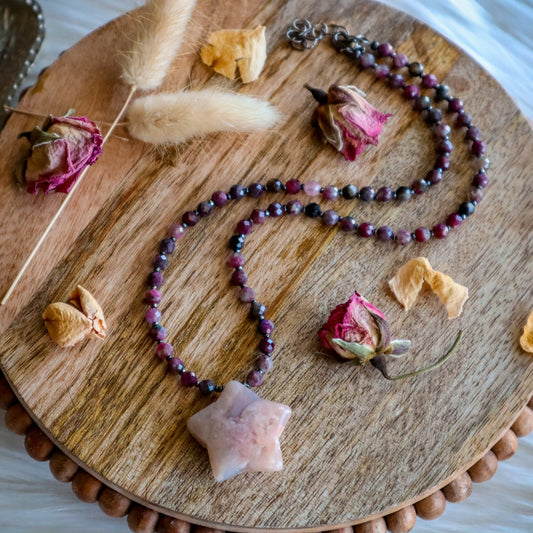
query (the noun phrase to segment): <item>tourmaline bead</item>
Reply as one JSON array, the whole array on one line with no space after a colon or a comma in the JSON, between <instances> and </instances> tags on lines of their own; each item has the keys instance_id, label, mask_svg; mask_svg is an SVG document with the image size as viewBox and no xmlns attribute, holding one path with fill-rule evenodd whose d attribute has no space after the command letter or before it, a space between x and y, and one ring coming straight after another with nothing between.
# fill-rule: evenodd
<instances>
[{"instance_id":1,"label":"tourmaline bead","mask_svg":"<svg viewBox=\"0 0 533 533\"><path fill-rule=\"evenodd\" d=\"M228 245L230 249L236 252L240 252L244 246L245 242L245 238L244 235L240 234L234 234L230 239Z\"/></svg>"},{"instance_id":2,"label":"tourmaline bead","mask_svg":"<svg viewBox=\"0 0 533 533\"><path fill-rule=\"evenodd\" d=\"M186 387L191 387L196 385L197 381L197 377L195 373L190 371L185 371L181 376L181 384Z\"/></svg>"},{"instance_id":3,"label":"tourmaline bead","mask_svg":"<svg viewBox=\"0 0 533 533\"><path fill-rule=\"evenodd\" d=\"M157 341L161 341L165 339L167 334L167 332L165 328L159 325L154 325L150 330L150 335L153 339Z\"/></svg>"},{"instance_id":4,"label":"tourmaline bead","mask_svg":"<svg viewBox=\"0 0 533 533\"><path fill-rule=\"evenodd\" d=\"M423 75L421 83L422 87L430 89L430 88L434 88L438 85L438 80L436 76L432 74L426 74L424 75Z\"/></svg>"},{"instance_id":5,"label":"tourmaline bead","mask_svg":"<svg viewBox=\"0 0 533 533\"><path fill-rule=\"evenodd\" d=\"M160 311L156 308L150 308L146 310L145 315L145 319L147 323L151 324L159 322L162 316Z\"/></svg>"},{"instance_id":6,"label":"tourmaline bead","mask_svg":"<svg viewBox=\"0 0 533 533\"><path fill-rule=\"evenodd\" d=\"M416 241L422 243L428 241L431 237L431 231L426 227L420 227L416 229L414 233Z\"/></svg>"},{"instance_id":7,"label":"tourmaline bead","mask_svg":"<svg viewBox=\"0 0 533 533\"><path fill-rule=\"evenodd\" d=\"M396 232L396 240L399 244L403 245L407 245L412 240L411 233L407 230L403 229Z\"/></svg>"},{"instance_id":8,"label":"tourmaline bead","mask_svg":"<svg viewBox=\"0 0 533 533\"><path fill-rule=\"evenodd\" d=\"M435 165L436 167L441 169L444 171L449 169L451 165L451 161L449 157L447 156L442 155L437 158Z\"/></svg>"},{"instance_id":9,"label":"tourmaline bead","mask_svg":"<svg viewBox=\"0 0 533 533\"><path fill-rule=\"evenodd\" d=\"M367 222L360 224L358 228L358 235L364 238L368 238L374 235L374 228L372 224L370 223L365 223Z\"/></svg>"},{"instance_id":10,"label":"tourmaline bead","mask_svg":"<svg viewBox=\"0 0 533 533\"><path fill-rule=\"evenodd\" d=\"M265 312L266 312L266 308L262 303L257 301L253 301L252 303L251 301L250 311L250 315L254 318L256 318L263 317Z\"/></svg>"},{"instance_id":11,"label":"tourmaline bead","mask_svg":"<svg viewBox=\"0 0 533 533\"><path fill-rule=\"evenodd\" d=\"M170 238L166 238L161 241L160 246L160 252L163 254L172 254L175 249L175 245L174 241Z\"/></svg>"},{"instance_id":12,"label":"tourmaline bead","mask_svg":"<svg viewBox=\"0 0 533 533\"><path fill-rule=\"evenodd\" d=\"M468 127L471 125L472 121L472 116L468 113L463 110L458 113L455 124L459 127Z\"/></svg>"},{"instance_id":13,"label":"tourmaline bead","mask_svg":"<svg viewBox=\"0 0 533 533\"><path fill-rule=\"evenodd\" d=\"M257 365L258 369L265 373L271 370L273 366L273 358L267 355L263 355L257 358Z\"/></svg>"},{"instance_id":14,"label":"tourmaline bead","mask_svg":"<svg viewBox=\"0 0 533 533\"><path fill-rule=\"evenodd\" d=\"M275 203L271 203L268 207L268 211L271 217L279 217L283 215L284 213L284 208L280 203L276 202Z\"/></svg>"},{"instance_id":15,"label":"tourmaline bead","mask_svg":"<svg viewBox=\"0 0 533 533\"><path fill-rule=\"evenodd\" d=\"M462 110L464 106L464 104L462 100L458 98L452 98L448 103L448 111L456 113Z\"/></svg>"},{"instance_id":16,"label":"tourmaline bead","mask_svg":"<svg viewBox=\"0 0 533 533\"><path fill-rule=\"evenodd\" d=\"M467 217L473 214L475 209L474 205L470 202L465 202L459 205L458 212L462 217Z\"/></svg>"},{"instance_id":17,"label":"tourmaline bead","mask_svg":"<svg viewBox=\"0 0 533 533\"><path fill-rule=\"evenodd\" d=\"M300 201L296 200L292 200L287 203L287 213L291 215L296 215L300 214L303 210L303 206Z\"/></svg>"},{"instance_id":18,"label":"tourmaline bead","mask_svg":"<svg viewBox=\"0 0 533 533\"><path fill-rule=\"evenodd\" d=\"M211 380L203 380L198 383L198 388L201 394L205 396L208 396L214 392L216 387L215 383Z\"/></svg>"},{"instance_id":19,"label":"tourmaline bead","mask_svg":"<svg viewBox=\"0 0 533 533\"><path fill-rule=\"evenodd\" d=\"M316 196L320 194L321 187L319 183L313 180L308 182L304 185L304 192L309 196Z\"/></svg>"},{"instance_id":20,"label":"tourmaline bead","mask_svg":"<svg viewBox=\"0 0 533 533\"><path fill-rule=\"evenodd\" d=\"M286 182L286 192L289 194L297 194L301 189L301 183L296 179L291 179Z\"/></svg>"},{"instance_id":21,"label":"tourmaline bead","mask_svg":"<svg viewBox=\"0 0 533 533\"><path fill-rule=\"evenodd\" d=\"M463 218L457 213L453 213L449 215L448 216L446 220L446 224L452 228L457 227L461 225L463 221Z\"/></svg>"},{"instance_id":22,"label":"tourmaline bead","mask_svg":"<svg viewBox=\"0 0 533 533\"><path fill-rule=\"evenodd\" d=\"M444 100L450 96L450 87L446 85L438 85L435 89L435 100L438 102Z\"/></svg>"},{"instance_id":23,"label":"tourmaline bead","mask_svg":"<svg viewBox=\"0 0 533 533\"><path fill-rule=\"evenodd\" d=\"M261 184L257 183L253 183L249 185L248 190L248 195L252 198L258 198L262 195L264 191L264 187Z\"/></svg>"},{"instance_id":24,"label":"tourmaline bead","mask_svg":"<svg viewBox=\"0 0 533 533\"><path fill-rule=\"evenodd\" d=\"M486 173L484 172L479 172L475 175L474 180L474 185L478 187L484 188L487 187L488 183L489 183L489 179Z\"/></svg>"},{"instance_id":25,"label":"tourmaline bead","mask_svg":"<svg viewBox=\"0 0 533 533\"><path fill-rule=\"evenodd\" d=\"M389 187L381 187L377 192L375 197L377 201L385 203L390 201L394 198L394 194L393 190Z\"/></svg>"},{"instance_id":26,"label":"tourmaline bead","mask_svg":"<svg viewBox=\"0 0 533 533\"><path fill-rule=\"evenodd\" d=\"M164 270L168 265L168 260L164 254L159 254L154 257L153 263L152 263L154 268L158 268L162 270Z\"/></svg>"},{"instance_id":27,"label":"tourmaline bead","mask_svg":"<svg viewBox=\"0 0 533 533\"><path fill-rule=\"evenodd\" d=\"M197 214L193 211L189 211L185 213L184 213L182 217L182 222L188 226L193 226L197 224L199 218Z\"/></svg>"},{"instance_id":28,"label":"tourmaline bead","mask_svg":"<svg viewBox=\"0 0 533 533\"><path fill-rule=\"evenodd\" d=\"M275 345L272 339L266 337L262 339L261 340L258 345L258 349L261 353L269 355L269 354L273 353L275 346Z\"/></svg>"},{"instance_id":29,"label":"tourmaline bead","mask_svg":"<svg viewBox=\"0 0 533 533\"><path fill-rule=\"evenodd\" d=\"M465 139L475 141L480 139L481 134L481 130L477 127L476 126L472 126L466 131L465 135Z\"/></svg>"},{"instance_id":30,"label":"tourmaline bead","mask_svg":"<svg viewBox=\"0 0 533 533\"><path fill-rule=\"evenodd\" d=\"M417 99L414 106L416 110L421 111L428 109L431 105L431 101L429 97L425 95L420 95Z\"/></svg>"},{"instance_id":31,"label":"tourmaline bead","mask_svg":"<svg viewBox=\"0 0 533 533\"><path fill-rule=\"evenodd\" d=\"M412 85L407 85L404 89L403 94L405 98L409 100L413 100L417 98L420 94L420 90L418 86L416 85L410 84Z\"/></svg>"},{"instance_id":32,"label":"tourmaline bead","mask_svg":"<svg viewBox=\"0 0 533 533\"><path fill-rule=\"evenodd\" d=\"M243 198L246 194L246 190L242 185L238 184L234 184L234 185L230 187L229 193L229 197L234 200L239 200Z\"/></svg>"},{"instance_id":33,"label":"tourmaline bead","mask_svg":"<svg viewBox=\"0 0 533 533\"><path fill-rule=\"evenodd\" d=\"M477 141L474 141L471 147L471 151L474 156L479 157L485 154L486 152L486 143L480 140L475 140Z\"/></svg>"},{"instance_id":34,"label":"tourmaline bead","mask_svg":"<svg viewBox=\"0 0 533 533\"><path fill-rule=\"evenodd\" d=\"M440 167L432 170L428 173L426 177L426 181L431 185L435 185L439 183L442 179L442 170Z\"/></svg>"},{"instance_id":35,"label":"tourmaline bead","mask_svg":"<svg viewBox=\"0 0 533 533\"><path fill-rule=\"evenodd\" d=\"M234 270L231 277L231 284L235 285L236 286L244 285L247 281L248 277L245 271L241 270Z\"/></svg>"},{"instance_id":36,"label":"tourmaline bead","mask_svg":"<svg viewBox=\"0 0 533 533\"><path fill-rule=\"evenodd\" d=\"M252 302L255 298L255 291L250 287L243 287L239 293L239 297L241 301L247 303Z\"/></svg>"},{"instance_id":37,"label":"tourmaline bead","mask_svg":"<svg viewBox=\"0 0 533 533\"><path fill-rule=\"evenodd\" d=\"M226 192L222 191L215 191L212 195L212 200L216 206L220 207L225 205L227 203L228 197Z\"/></svg>"},{"instance_id":38,"label":"tourmaline bead","mask_svg":"<svg viewBox=\"0 0 533 533\"><path fill-rule=\"evenodd\" d=\"M377 51L378 55L383 58L391 56L393 52L393 47L390 43L386 42L382 43L378 46Z\"/></svg>"},{"instance_id":39,"label":"tourmaline bead","mask_svg":"<svg viewBox=\"0 0 533 533\"><path fill-rule=\"evenodd\" d=\"M249 220L244 219L240 221L239 221L236 228L237 233L243 234L244 235L248 235L252 233L253 225L251 221Z\"/></svg>"},{"instance_id":40,"label":"tourmaline bead","mask_svg":"<svg viewBox=\"0 0 533 533\"><path fill-rule=\"evenodd\" d=\"M390 71L389 67L385 64L378 64L374 70L374 73L377 79L384 79L388 77Z\"/></svg>"},{"instance_id":41,"label":"tourmaline bead","mask_svg":"<svg viewBox=\"0 0 533 533\"><path fill-rule=\"evenodd\" d=\"M375 59L374 55L370 53L365 53L360 57L359 62L360 60L360 66L363 68L370 68L374 66L376 62Z\"/></svg>"},{"instance_id":42,"label":"tourmaline bead","mask_svg":"<svg viewBox=\"0 0 533 533\"><path fill-rule=\"evenodd\" d=\"M166 360L168 358L173 356L174 351L172 345L168 343L164 342L160 343L159 343L156 349L156 354L158 358L162 360Z\"/></svg>"},{"instance_id":43,"label":"tourmaline bead","mask_svg":"<svg viewBox=\"0 0 533 533\"><path fill-rule=\"evenodd\" d=\"M352 199L356 197L358 191L356 186L352 185L346 185L342 190L342 196L347 199Z\"/></svg>"},{"instance_id":44,"label":"tourmaline bead","mask_svg":"<svg viewBox=\"0 0 533 533\"><path fill-rule=\"evenodd\" d=\"M339 220L339 216L336 211L332 210L327 210L323 213L322 217L322 221L324 225L329 226L334 226Z\"/></svg>"},{"instance_id":45,"label":"tourmaline bead","mask_svg":"<svg viewBox=\"0 0 533 533\"><path fill-rule=\"evenodd\" d=\"M433 228L433 233L435 237L439 239L443 239L447 237L449 230L447 225L442 223L438 223L440 224L436 224Z\"/></svg>"},{"instance_id":46,"label":"tourmaline bead","mask_svg":"<svg viewBox=\"0 0 533 533\"><path fill-rule=\"evenodd\" d=\"M411 199L413 192L409 187L402 186L397 189L396 193L396 197L399 201L404 202L405 202Z\"/></svg>"},{"instance_id":47,"label":"tourmaline bead","mask_svg":"<svg viewBox=\"0 0 533 533\"><path fill-rule=\"evenodd\" d=\"M267 319L262 319L258 326L258 328L260 333L264 335L269 335L273 332L274 328L274 323Z\"/></svg>"},{"instance_id":48,"label":"tourmaline bead","mask_svg":"<svg viewBox=\"0 0 533 533\"><path fill-rule=\"evenodd\" d=\"M316 218L320 216L322 214L320 206L316 203L311 203L306 206L305 207L305 213L308 217L312 218Z\"/></svg>"},{"instance_id":49,"label":"tourmaline bead","mask_svg":"<svg viewBox=\"0 0 533 533\"><path fill-rule=\"evenodd\" d=\"M435 126L434 126L432 130L435 136L435 137L443 139L447 138L451 133L451 128L448 124L444 123L442 123Z\"/></svg>"},{"instance_id":50,"label":"tourmaline bead","mask_svg":"<svg viewBox=\"0 0 533 533\"><path fill-rule=\"evenodd\" d=\"M376 231L376 236L378 240L383 241L387 241L392 239L393 237L393 231L391 227L387 226L380 226Z\"/></svg>"},{"instance_id":51,"label":"tourmaline bead","mask_svg":"<svg viewBox=\"0 0 533 533\"><path fill-rule=\"evenodd\" d=\"M254 209L251 214L251 218L254 224L263 224L266 220L266 214L264 210L256 209Z\"/></svg>"},{"instance_id":52,"label":"tourmaline bead","mask_svg":"<svg viewBox=\"0 0 533 533\"><path fill-rule=\"evenodd\" d=\"M206 217L210 215L212 213L213 209L213 203L212 203L208 201L203 201L198 205L197 210L199 214L200 217Z\"/></svg>"},{"instance_id":53,"label":"tourmaline bead","mask_svg":"<svg viewBox=\"0 0 533 533\"><path fill-rule=\"evenodd\" d=\"M182 224L179 223L175 223L170 226L169 231L169 235L171 238L180 239L184 234L185 229Z\"/></svg>"},{"instance_id":54,"label":"tourmaline bead","mask_svg":"<svg viewBox=\"0 0 533 533\"><path fill-rule=\"evenodd\" d=\"M407 65L408 63L408 58L405 54L401 53L398 53L394 56L393 61L393 66L396 68L401 68Z\"/></svg>"},{"instance_id":55,"label":"tourmaline bead","mask_svg":"<svg viewBox=\"0 0 533 533\"><path fill-rule=\"evenodd\" d=\"M364 186L366 187L361 188L359 192L359 198L363 201L367 202L373 200L375 196L375 192L373 188L369 186Z\"/></svg>"},{"instance_id":56,"label":"tourmaline bead","mask_svg":"<svg viewBox=\"0 0 533 533\"><path fill-rule=\"evenodd\" d=\"M424 68L422 64L418 62L413 62L409 64L408 70L410 75L413 76L422 76L424 71Z\"/></svg>"},{"instance_id":57,"label":"tourmaline bead","mask_svg":"<svg viewBox=\"0 0 533 533\"><path fill-rule=\"evenodd\" d=\"M244 266L245 262L245 259L243 255L237 252L235 252L230 255L228 259L228 265L232 268L236 268Z\"/></svg>"},{"instance_id":58,"label":"tourmaline bead","mask_svg":"<svg viewBox=\"0 0 533 533\"><path fill-rule=\"evenodd\" d=\"M438 153L445 154L450 154L453 150L453 144L448 140L441 140L438 144L436 149Z\"/></svg>"},{"instance_id":59,"label":"tourmaline bead","mask_svg":"<svg viewBox=\"0 0 533 533\"><path fill-rule=\"evenodd\" d=\"M483 196L483 192L480 188L476 187L471 187L469 191L468 197L470 201L471 202L475 202L479 204L483 199L484 195Z\"/></svg>"},{"instance_id":60,"label":"tourmaline bead","mask_svg":"<svg viewBox=\"0 0 533 533\"><path fill-rule=\"evenodd\" d=\"M437 123L441 121L443 117L443 115L442 111L438 108L433 108L428 110L426 118L426 121L431 124Z\"/></svg>"},{"instance_id":61,"label":"tourmaline bead","mask_svg":"<svg viewBox=\"0 0 533 533\"><path fill-rule=\"evenodd\" d=\"M145 302L149 304L158 304L161 302L162 296L161 292L156 289L151 289L146 292L145 297Z\"/></svg>"},{"instance_id":62,"label":"tourmaline bead","mask_svg":"<svg viewBox=\"0 0 533 533\"><path fill-rule=\"evenodd\" d=\"M325 187L323 191L323 195L324 199L329 200L334 200L338 198L338 189L336 186L330 185Z\"/></svg>"},{"instance_id":63,"label":"tourmaline bead","mask_svg":"<svg viewBox=\"0 0 533 533\"><path fill-rule=\"evenodd\" d=\"M414 182L411 187L415 195L419 195L423 194L428 190L429 186L426 180L422 179L419 179Z\"/></svg>"},{"instance_id":64,"label":"tourmaline bead","mask_svg":"<svg viewBox=\"0 0 533 533\"><path fill-rule=\"evenodd\" d=\"M271 179L267 182L266 186L266 190L269 192L274 193L280 192L282 189L282 184L280 180L278 179Z\"/></svg>"},{"instance_id":65,"label":"tourmaline bead","mask_svg":"<svg viewBox=\"0 0 533 533\"><path fill-rule=\"evenodd\" d=\"M167 363L167 368L168 372L172 375L177 375L183 372L184 368L184 364L182 360L178 358L174 358L169 359Z\"/></svg>"},{"instance_id":66,"label":"tourmaline bead","mask_svg":"<svg viewBox=\"0 0 533 533\"><path fill-rule=\"evenodd\" d=\"M349 232L355 230L357 227L356 220L352 217L348 216L346 217L342 217L340 220L339 224L342 231Z\"/></svg>"},{"instance_id":67,"label":"tourmaline bead","mask_svg":"<svg viewBox=\"0 0 533 533\"><path fill-rule=\"evenodd\" d=\"M263 377L262 373L256 370L253 370L248 373L246 380L246 383L252 388L254 388L260 386L263 382Z\"/></svg>"},{"instance_id":68,"label":"tourmaline bead","mask_svg":"<svg viewBox=\"0 0 533 533\"><path fill-rule=\"evenodd\" d=\"M154 287L159 287L163 284L164 280L163 274L162 273L157 271L152 271L148 276L147 281L149 286Z\"/></svg>"},{"instance_id":69,"label":"tourmaline bead","mask_svg":"<svg viewBox=\"0 0 533 533\"><path fill-rule=\"evenodd\" d=\"M402 75L400 74L390 74L388 78L392 87L396 88L400 88L404 86L404 79Z\"/></svg>"}]
</instances>

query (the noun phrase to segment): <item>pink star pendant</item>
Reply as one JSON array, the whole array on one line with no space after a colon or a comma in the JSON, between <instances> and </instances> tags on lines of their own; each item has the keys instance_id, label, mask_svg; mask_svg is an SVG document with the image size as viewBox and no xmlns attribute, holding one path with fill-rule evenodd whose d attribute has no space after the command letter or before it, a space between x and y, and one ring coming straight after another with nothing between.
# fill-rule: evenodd
<instances>
[{"instance_id":1,"label":"pink star pendant","mask_svg":"<svg viewBox=\"0 0 533 533\"><path fill-rule=\"evenodd\" d=\"M224 481L244 472L266 472L282 470L283 466L279 438L291 413L291 408L285 405L262 399L250 389L237 381L230 381L225 387L218 400L195 414L187 422L188 429L201 445L207 448L213 474L217 481Z\"/></svg>"}]
</instances>

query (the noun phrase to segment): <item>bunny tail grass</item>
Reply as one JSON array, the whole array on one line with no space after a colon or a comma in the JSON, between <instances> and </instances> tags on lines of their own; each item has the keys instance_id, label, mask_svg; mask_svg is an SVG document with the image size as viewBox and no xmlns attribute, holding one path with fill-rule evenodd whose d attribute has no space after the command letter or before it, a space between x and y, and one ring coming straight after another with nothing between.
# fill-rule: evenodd
<instances>
[{"instance_id":1,"label":"bunny tail grass","mask_svg":"<svg viewBox=\"0 0 533 533\"><path fill-rule=\"evenodd\" d=\"M133 102L128 111L129 132L134 137L149 144L165 145L182 143L193 137L221 131L236 131L243 132L267 129L273 126L279 119L279 112L267 102L247 96L207 89L206 90L159 94L139 98Z\"/></svg>"}]
</instances>

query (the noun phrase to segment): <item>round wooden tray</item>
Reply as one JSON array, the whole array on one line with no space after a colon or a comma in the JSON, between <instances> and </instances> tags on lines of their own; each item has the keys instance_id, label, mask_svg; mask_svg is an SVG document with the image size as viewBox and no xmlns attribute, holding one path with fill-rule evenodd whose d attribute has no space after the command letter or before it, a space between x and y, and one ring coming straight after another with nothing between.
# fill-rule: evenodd
<instances>
[{"instance_id":1,"label":"round wooden tray","mask_svg":"<svg viewBox=\"0 0 533 533\"><path fill-rule=\"evenodd\" d=\"M239 12L224 13L219 2L201 1L194 16L187 54L178 60L164 89L221 85L269 99L288 117L278 131L244 136L221 135L193 143L165 157L134 141L113 138L0 318L4 328L0 364L20 400L57 445L98 478L134 500L192 522L232 530L267 529L322 529L355 523L396 510L432 492L474 463L515 419L533 389L533 361L519 349L518 339L530 305L530 250L532 221L526 169L533 142L529 126L503 90L475 63L430 29L391 9L366 1L339 2L333 14L329 3L249 1ZM399 94L357 69L325 44L310 53L293 52L283 36L288 23L300 16L346 24L354 32L389 41L447 83L465 101L490 148L492 185L475 215L444 241L400 248L339 234L307 219L271 221L252 236L247 247L249 280L276 323L277 365L260 392L263 397L291 405L294 414L282 438L286 469L278 474L246 474L220 485L212 481L205 452L186 432L185 419L208 402L179 387L152 357L153 347L143 323L144 280L157 245L168 225L217 189L277 177L341 184L408 184L431 168L433 149L428 129ZM162 310L172 343L191 369L222 382L243 377L252 360L257 334L228 282L226 242L238 220L269 199L246 200L204 221L181 242L168 271ZM385 382L373 368L340 365L320 355L316 332L333 306L347 298L357 288L388 315L395 337L410 337L417 349L393 369L398 372L428 364L444 352L460 328L465 336L454 358L438 372L397 383ZM128 47L126 15L94 33L63 55L23 99L21 107L59 114L72 107L98 121L112 118L125 96L114 51ZM314 104L302 86L305 81L323 87L337 81L359 85L378 109L394 113L383 134L379 149L367 150L356 164L348 164L332 150L318 145L308 124ZM4 272L16 272L61 200L20 194L8 178L22 147L15 134L34 126L31 120L13 116L0 136L4 224L14 230L1 236ZM259 22L268 26L269 58L260 81L244 87L221 80L199 62L196 52L206 33L218 27L252 27ZM455 209L467 192L472 175L466 147L458 130L454 131L453 167L444 182L424 196L400 208L338 204L339 212L397 227L430 226ZM47 337L40 315L48 302L65 300L78 282L95 294L105 309L111 331L105 342L89 341L71 349L58 349ZM450 274L472 291L463 316L450 322L436 296L424 291L414 310L405 315L388 290L386 282L407 259L424 254L436 268ZM11 279L3 278L0 290L5 290Z\"/></svg>"}]
</instances>

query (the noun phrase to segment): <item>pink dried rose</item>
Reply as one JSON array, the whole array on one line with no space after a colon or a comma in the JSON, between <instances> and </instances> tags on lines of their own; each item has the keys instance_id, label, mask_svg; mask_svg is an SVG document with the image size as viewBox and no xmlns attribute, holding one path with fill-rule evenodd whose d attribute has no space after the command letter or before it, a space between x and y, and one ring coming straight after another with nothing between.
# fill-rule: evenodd
<instances>
[{"instance_id":1,"label":"pink dried rose","mask_svg":"<svg viewBox=\"0 0 533 533\"><path fill-rule=\"evenodd\" d=\"M36 127L30 132L21 133L20 137L28 138L31 146L31 152L23 163L21 180L26 186L28 193L36 194L41 190L46 194L53 192L68 193L84 168L94 163L102 152L102 135L97 125L86 117L76 117L65 116L61 117L50 117L42 128Z\"/></svg>"},{"instance_id":2,"label":"pink dried rose","mask_svg":"<svg viewBox=\"0 0 533 533\"><path fill-rule=\"evenodd\" d=\"M353 86L343 86L334 84L329 87L328 93L320 89L314 89L307 85L305 87L309 90L320 105L315 111L313 122L317 124L326 140L345 156L347 160L354 161L368 144L377 145L379 136L386 121L391 115L382 113L367 102L359 89Z\"/></svg>"}]
</instances>

